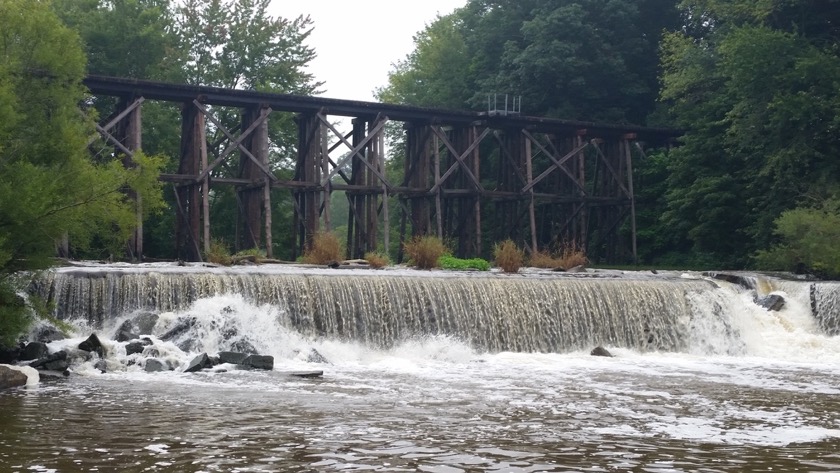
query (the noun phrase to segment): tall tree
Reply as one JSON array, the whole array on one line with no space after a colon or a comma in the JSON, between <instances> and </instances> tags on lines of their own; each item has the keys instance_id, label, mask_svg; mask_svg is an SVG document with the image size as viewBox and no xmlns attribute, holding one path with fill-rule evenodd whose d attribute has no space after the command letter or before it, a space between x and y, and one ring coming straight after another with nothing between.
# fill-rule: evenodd
<instances>
[{"instance_id":1,"label":"tall tree","mask_svg":"<svg viewBox=\"0 0 840 473\"><path fill-rule=\"evenodd\" d=\"M76 245L82 246L94 239L118 245L127 240L135 221L134 207L122 191L131 187L153 206L160 201L156 182L158 161L137 156L140 167L126 170L119 161L96 164L87 155L86 139L93 131L92 121L79 113L78 104L87 98L81 82L84 75L85 59L78 34L63 26L45 0L0 0L0 162L0 320L0 341L7 342L16 335L7 323L11 320L21 320L24 308L9 294L9 275L16 270L40 268L49 265L55 242L68 233Z\"/></svg>"},{"instance_id":2,"label":"tall tree","mask_svg":"<svg viewBox=\"0 0 840 473\"><path fill-rule=\"evenodd\" d=\"M663 100L668 103L676 123L687 130L682 146L673 152L664 225L680 236L683 251L705 254L726 265L743 266L755 250L768 245L773 237L773 221L785 210L810 202L818 202L837 191L838 162L834 158L840 151L840 140L836 135L840 105L840 58L836 55L837 36L832 31L830 14L821 27L814 12L802 15L799 7L809 2L767 2L686 2L684 6L694 17L694 26L668 36L663 47ZM806 36L803 31L819 32L815 37Z\"/></svg>"}]
</instances>

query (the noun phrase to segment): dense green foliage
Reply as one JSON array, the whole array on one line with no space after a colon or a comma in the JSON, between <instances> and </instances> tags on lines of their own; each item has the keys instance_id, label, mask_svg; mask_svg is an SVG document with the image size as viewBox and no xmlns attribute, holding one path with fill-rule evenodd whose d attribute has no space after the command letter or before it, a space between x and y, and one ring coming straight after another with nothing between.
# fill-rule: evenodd
<instances>
[{"instance_id":1,"label":"dense green foliage","mask_svg":"<svg viewBox=\"0 0 840 473\"><path fill-rule=\"evenodd\" d=\"M666 202L659 230L673 233L672 251L725 266L741 267L749 263L750 254L773 243L773 223L783 212L797 206L817 206L838 191L840 136L836 133L840 122L840 62L837 46L840 33L833 26L840 18L840 3L832 2L823 9L808 1L762 2L735 2L687 1L682 6L693 15L686 31L668 34L663 41L663 100L669 105L674 124L687 130L681 145L669 155Z\"/></svg>"},{"instance_id":2,"label":"dense green foliage","mask_svg":"<svg viewBox=\"0 0 840 473\"><path fill-rule=\"evenodd\" d=\"M58 241L67 237L76 248L87 249L92 241L106 250L119 252L136 225L135 205L124 191L131 190L145 200L150 211L159 206L160 198L157 175L161 162L159 158L136 155L137 167L125 168L120 160L103 158L91 160L85 141L93 132L93 118L80 113L78 104L85 100L86 94L81 82L85 72L85 57L77 34L63 25L46 2L34 0L2 0L0 5L0 165L0 308L4 321L0 338L7 342L27 321L26 309L13 294L10 276L13 271L38 269L49 265Z\"/></svg>"},{"instance_id":3,"label":"dense green foliage","mask_svg":"<svg viewBox=\"0 0 840 473\"><path fill-rule=\"evenodd\" d=\"M463 259L448 255L443 255L438 260L438 266L444 269L455 270L470 270L489 271L490 267L490 263L482 258Z\"/></svg>"},{"instance_id":4,"label":"dense green foliage","mask_svg":"<svg viewBox=\"0 0 840 473\"><path fill-rule=\"evenodd\" d=\"M572 119L643 123L654 108L658 89L658 39L664 29L676 29L679 25L679 16L673 0L580 0L575 2L556 0L470 0L465 6L435 20L415 37L415 50L390 73L388 85L378 92L382 100L436 107L486 109L488 93L522 95L522 113Z\"/></svg>"}]
</instances>

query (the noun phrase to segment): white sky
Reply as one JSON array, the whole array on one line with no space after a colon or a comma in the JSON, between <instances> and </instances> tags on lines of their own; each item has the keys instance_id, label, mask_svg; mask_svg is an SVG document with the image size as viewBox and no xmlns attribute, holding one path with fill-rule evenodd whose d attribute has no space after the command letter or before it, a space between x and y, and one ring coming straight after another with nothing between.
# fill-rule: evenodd
<instances>
[{"instance_id":1,"label":"white sky","mask_svg":"<svg viewBox=\"0 0 840 473\"><path fill-rule=\"evenodd\" d=\"M309 66L317 81L325 81L323 96L351 100L374 101L373 90L387 84L387 75L393 64L405 58L413 49L413 36L439 15L445 15L466 4L465 0L273 0L270 14L292 19L300 15L309 15L314 22L314 30L307 43L316 50L317 57Z\"/></svg>"}]
</instances>

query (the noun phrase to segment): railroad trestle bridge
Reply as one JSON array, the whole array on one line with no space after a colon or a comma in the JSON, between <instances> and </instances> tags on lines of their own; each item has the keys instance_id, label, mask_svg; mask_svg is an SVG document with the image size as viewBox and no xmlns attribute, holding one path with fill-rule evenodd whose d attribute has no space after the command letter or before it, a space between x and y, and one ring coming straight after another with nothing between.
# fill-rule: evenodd
<instances>
[{"instance_id":1,"label":"railroad trestle bridge","mask_svg":"<svg viewBox=\"0 0 840 473\"><path fill-rule=\"evenodd\" d=\"M390 245L390 221L399 219L400 241L415 235L435 234L455 243L458 257L481 256L487 243L511 238L532 251L562 242L596 254L603 261L636 258L633 158L644 155L644 145L663 145L678 135L674 130L551 119L502 113L456 111L377 103L186 85L90 75L83 81L93 95L116 97L117 108L96 129L129 166L133 152L142 149L142 102L149 100L181 104L181 146L177 173L161 175L160 180L174 185L176 206L176 258L199 262L211 243L209 196L214 185L236 186L242 248L262 248L272 257L272 199L278 200L277 192L290 192L293 205L293 258L301 254L314 233L333 229L332 193L342 190L348 199L347 252L351 259ZM268 123L273 114L292 113L297 129L296 155L293 179L281 179L272 169ZM401 123L406 151L401 175L397 180L386 176L385 130L389 122ZM226 127L212 112L216 106L239 109L242 122L236 127ZM142 225L131 242L130 252L135 259L143 259ZM208 127L221 132L223 141L208 152ZM338 118L351 119L352 128L344 133L333 123ZM629 222L630 232L618 232L621 225ZM388 210L395 199L397 215ZM227 166L227 160L238 160L236 166ZM229 171L223 178L222 165Z\"/></svg>"}]
</instances>

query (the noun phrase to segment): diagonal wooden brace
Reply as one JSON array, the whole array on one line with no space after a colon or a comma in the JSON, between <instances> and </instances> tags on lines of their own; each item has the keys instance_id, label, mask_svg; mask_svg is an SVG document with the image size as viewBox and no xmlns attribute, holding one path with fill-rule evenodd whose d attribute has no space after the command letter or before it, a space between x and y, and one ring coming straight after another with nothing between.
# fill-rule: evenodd
<instances>
[{"instance_id":1,"label":"diagonal wooden brace","mask_svg":"<svg viewBox=\"0 0 840 473\"><path fill-rule=\"evenodd\" d=\"M554 164L544 171L530 183L525 186L522 190L523 194L531 189L538 183L552 173L554 169L559 169L565 173L577 185L580 190L585 192L585 189L569 171L562 165L591 144L587 142L575 148L558 160L554 154L549 151L528 132L524 129L523 132L537 147L551 159Z\"/></svg>"},{"instance_id":2,"label":"diagonal wooden brace","mask_svg":"<svg viewBox=\"0 0 840 473\"><path fill-rule=\"evenodd\" d=\"M441 140L456 160L444 174L429 191L429 194L434 194L447 179L454 173L457 166L462 167L465 173L471 180L477 191L483 191L481 184L464 161L467 156L474 151L483 140L490 132L490 128L485 128L480 137L473 141L463 154L458 153L445 134L440 131L439 127L433 127L432 130Z\"/></svg>"},{"instance_id":3,"label":"diagonal wooden brace","mask_svg":"<svg viewBox=\"0 0 840 473\"><path fill-rule=\"evenodd\" d=\"M277 181L277 177L244 146L241 141L237 143L237 148L244 154L272 181ZM237 141L229 131L213 116L206 109L198 100L193 100L193 103L205 116L209 120L218 127L221 132L233 143ZM199 178L195 181L198 182Z\"/></svg>"},{"instance_id":4,"label":"diagonal wooden brace","mask_svg":"<svg viewBox=\"0 0 840 473\"><path fill-rule=\"evenodd\" d=\"M97 131L105 137L105 132L109 131L112 128L124 118L132 112L144 102L144 98L139 96L135 101L119 114L103 126L97 126ZM99 136L93 135L88 141L86 146L90 146Z\"/></svg>"},{"instance_id":5,"label":"diagonal wooden brace","mask_svg":"<svg viewBox=\"0 0 840 473\"><path fill-rule=\"evenodd\" d=\"M369 163L360 152L368 143L371 139L379 133L388 121L388 117L377 117L378 123L359 144L353 147L347 140L320 112L318 115L319 120L331 130L351 151L339 161L335 167L321 180L321 186L325 186L329 181L349 159L357 155L363 164L371 170L377 177L389 190L393 187L381 172Z\"/></svg>"},{"instance_id":6,"label":"diagonal wooden brace","mask_svg":"<svg viewBox=\"0 0 840 473\"><path fill-rule=\"evenodd\" d=\"M112 135L101 126L97 124L95 125L96 129L105 139L113 144L124 153L131 158L133 158L134 152L130 150L124 145L115 137Z\"/></svg>"},{"instance_id":7,"label":"diagonal wooden brace","mask_svg":"<svg viewBox=\"0 0 840 473\"><path fill-rule=\"evenodd\" d=\"M214 161L207 166L199 175L195 180L195 182L200 182L229 155L242 144L243 141L263 122L268 118L268 116L272 111L270 107L267 107L260 110L260 115L245 131L240 134L238 138L228 145L228 147L219 154Z\"/></svg>"},{"instance_id":8,"label":"diagonal wooden brace","mask_svg":"<svg viewBox=\"0 0 840 473\"><path fill-rule=\"evenodd\" d=\"M633 194L627 188L619 177L618 174L603 153L603 152L593 139L593 144L596 150L598 155L614 179L625 195L629 199L633 199Z\"/></svg>"}]
</instances>

